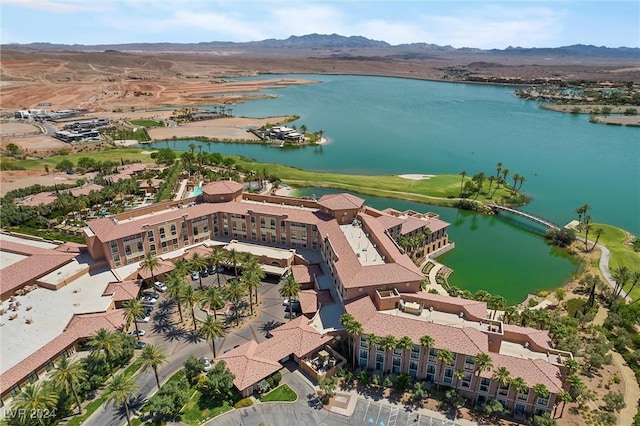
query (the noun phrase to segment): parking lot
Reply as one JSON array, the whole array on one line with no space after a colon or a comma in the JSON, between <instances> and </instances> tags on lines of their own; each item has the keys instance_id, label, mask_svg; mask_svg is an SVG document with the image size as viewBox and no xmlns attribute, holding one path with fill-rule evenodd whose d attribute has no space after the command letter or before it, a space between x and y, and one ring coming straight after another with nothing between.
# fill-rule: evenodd
<instances>
[{"instance_id":1,"label":"parking lot","mask_svg":"<svg viewBox=\"0 0 640 426\"><path fill-rule=\"evenodd\" d=\"M453 426L457 424L452 420L433 418L423 414L419 415L415 412L401 405L390 405L378 402L371 399L359 399L351 419L354 424L362 425L395 426L418 425L427 426Z\"/></svg>"}]
</instances>

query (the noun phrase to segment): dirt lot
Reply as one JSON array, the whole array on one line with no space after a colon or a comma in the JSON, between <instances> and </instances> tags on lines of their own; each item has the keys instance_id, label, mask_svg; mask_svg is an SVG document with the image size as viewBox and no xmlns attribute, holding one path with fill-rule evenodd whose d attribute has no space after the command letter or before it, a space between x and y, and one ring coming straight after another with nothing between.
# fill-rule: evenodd
<instances>
[{"instance_id":1,"label":"dirt lot","mask_svg":"<svg viewBox=\"0 0 640 426\"><path fill-rule=\"evenodd\" d=\"M9 191L37 184L45 186L51 186L55 183L60 184L73 184L83 176L79 175L68 175L64 173L56 173L52 172L48 175L43 169L42 171L26 170L21 170L17 171L3 171L0 174L0 196L4 196Z\"/></svg>"}]
</instances>

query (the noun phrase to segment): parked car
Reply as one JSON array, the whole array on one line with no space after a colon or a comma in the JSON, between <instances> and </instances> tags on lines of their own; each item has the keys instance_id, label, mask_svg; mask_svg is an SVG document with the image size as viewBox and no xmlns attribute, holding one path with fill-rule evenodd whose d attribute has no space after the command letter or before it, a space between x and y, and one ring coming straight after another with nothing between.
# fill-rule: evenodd
<instances>
[{"instance_id":1,"label":"parked car","mask_svg":"<svg viewBox=\"0 0 640 426\"><path fill-rule=\"evenodd\" d=\"M293 303L294 304L299 304L299 300L295 299L285 299L283 302L283 306L288 306Z\"/></svg>"},{"instance_id":2,"label":"parked car","mask_svg":"<svg viewBox=\"0 0 640 426\"><path fill-rule=\"evenodd\" d=\"M207 270L208 274L210 275L214 275L215 273L215 268L212 266L210 266Z\"/></svg>"},{"instance_id":3,"label":"parked car","mask_svg":"<svg viewBox=\"0 0 640 426\"><path fill-rule=\"evenodd\" d=\"M140 299L143 304L155 304L157 301L158 300L150 296L144 296Z\"/></svg>"},{"instance_id":4,"label":"parked car","mask_svg":"<svg viewBox=\"0 0 640 426\"><path fill-rule=\"evenodd\" d=\"M154 308L154 307L150 305L146 305L145 304L144 309L145 316L149 316L152 312Z\"/></svg>"},{"instance_id":5,"label":"parked car","mask_svg":"<svg viewBox=\"0 0 640 426\"><path fill-rule=\"evenodd\" d=\"M154 283L154 287L157 291L162 292L166 292L168 289L168 287L163 283L159 281L157 281Z\"/></svg>"},{"instance_id":6,"label":"parked car","mask_svg":"<svg viewBox=\"0 0 640 426\"><path fill-rule=\"evenodd\" d=\"M148 296L153 298L157 300L160 297L159 294L153 291L145 291L144 293L143 291L143 296Z\"/></svg>"},{"instance_id":7,"label":"parked car","mask_svg":"<svg viewBox=\"0 0 640 426\"><path fill-rule=\"evenodd\" d=\"M294 319L298 317L299 315L296 311L292 312L286 311L284 315L284 318L287 319Z\"/></svg>"},{"instance_id":8,"label":"parked car","mask_svg":"<svg viewBox=\"0 0 640 426\"><path fill-rule=\"evenodd\" d=\"M204 365L204 370L205 372L211 370L212 366L210 362L207 357L203 357Z\"/></svg>"},{"instance_id":9,"label":"parked car","mask_svg":"<svg viewBox=\"0 0 640 426\"><path fill-rule=\"evenodd\" d=\"M209 274L207 269L204 269L200 271L200 276L203 278L208 277Z\"/></svg>"},{"instance_id":10,"label":"parked car","mask_svg":"<svg viewBox=\"0 0 640 426\"><path fill-rule=\"evenodd\" d=\"M147 346L147 343L143 341L137 341L135 345L135 349L142 349Z\"/></svg>"},{"instance_id":11,"label":"parked car","mask_svg":"<svg viewBox=\"0 0 640 426\"><path fill-rule=\"evenodd\" d=\"M219 273L224 273L225 269L223 266L218 266L216 270Z\"/></svg>"},{"instance_id":12,"label":"parked car","mask_svg":"<svg viewBox=\"0 0 640 426\"><path fill-rule=\"evenodd\" d=\"M192 272L191 274L191 278L193 281L197 281L199 279L199 275L198 272Z\"/></svg>"},{"instance_id":13,"label":"parked car","mask_svg":"<svg viewBox=\"0 0 640 426\"><path fill-rule=\"evenodd\" d=\"M143 315L145 316L136 317L135 320L136 322L141 323L147 323L150 321L150 317L147 315Z\"/></svg>"},{"instance_id":14,"label":"parked car","mask_svg":"<svg viewBox=\"0 0 640 426\"><path fill-rule=\"evenodd\" d=\"M130 331L126 334L133 336L142 337L146 334L145 330L133 330L131 331Z\"/></svg>"}]
</instances>

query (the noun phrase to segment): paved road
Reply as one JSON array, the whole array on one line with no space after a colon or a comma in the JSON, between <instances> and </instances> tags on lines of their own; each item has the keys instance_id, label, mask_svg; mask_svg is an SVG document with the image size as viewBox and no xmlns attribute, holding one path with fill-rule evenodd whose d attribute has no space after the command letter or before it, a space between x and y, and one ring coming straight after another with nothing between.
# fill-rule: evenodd
<instances>
[{"instance_id":1,"label":"paved road","mask_svg":"<svg viewBox=\"0 0 640 426\"><path fill-rule=\"evenodd\" d=\"M152 313L152 321L147 324L139 324L139 328L147 333L141 340L163 347L169 358L169 362L160 368L159 375L162 384L182 367L188 356L213 358L210 341L205 341L193 334L190 309L183 309L184 324L175 322L177 310L172 302L161 296ZM260 313L253 318L247 318L236 328L234 319L227 323L226 334L223 338L216 341L216 353L221 353L253 339L260 342L265 340L267 331L285 323L284 314L285 310L278 292L278 283L264 281L258 292L258 299L261 304ZM108 404L97 410L84 424L94 426L108 426L123 425L126 421L123 410ZM140 395L132 404L133 411L140 408L157 390L154 373L150 370L135 377L140 389ZM204 287L217 285L217 276L215 274L201 280ZM228 274L221 274L221 284L234 277L231 270ZM196 317L204 320L205 313L196 308ZM201 283L189 279L191 286L197 289ZM243 315L249 316L249 306L242 311Z\"/></svg>"}]
</instances>

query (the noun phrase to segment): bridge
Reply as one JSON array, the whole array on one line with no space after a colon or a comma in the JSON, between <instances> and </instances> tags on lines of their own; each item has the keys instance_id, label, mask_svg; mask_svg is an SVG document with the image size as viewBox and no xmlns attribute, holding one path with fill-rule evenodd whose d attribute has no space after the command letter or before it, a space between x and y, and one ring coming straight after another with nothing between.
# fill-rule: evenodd
<instances>
[{"instance_id":1,"label":"bridge","mask_svg":"<svg viewBox=\"0 0 640 426\"><path fill-rule=\"evenodd\" d=\"M508 212L519 216L544 226L548 228L556 229L560 229L561 227L555 223L549 220L539 216L513 208L495 204L487 204L493 211L497 213L501 211Z\"/></svg>"}]
</instances>

